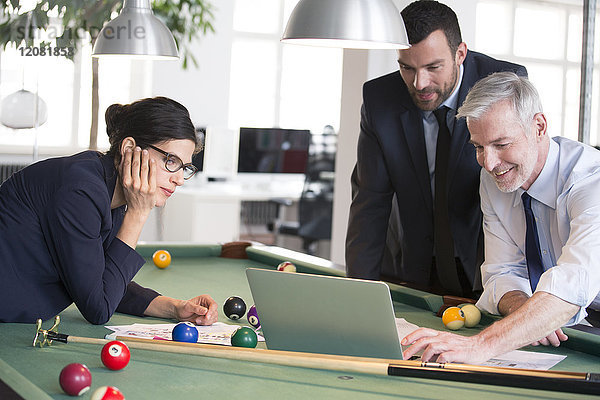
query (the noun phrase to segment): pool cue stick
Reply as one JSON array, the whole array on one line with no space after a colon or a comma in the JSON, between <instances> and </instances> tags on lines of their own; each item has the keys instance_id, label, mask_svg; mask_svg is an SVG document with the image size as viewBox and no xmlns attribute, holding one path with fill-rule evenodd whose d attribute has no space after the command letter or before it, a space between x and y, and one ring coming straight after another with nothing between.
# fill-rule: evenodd
<instances>
[{"instance_id":1,"label":"pool cue stick","mask_svg":"<svg viewBox=\"0 0 600 400\"><path fill-rule=\"evenodd\" d=\"M448 363L437 363L403 360L382 359L285 351L234 347L122 337L115 337L130 347L137 349L175 353L274 364L287 366L376 375L399 376L444 380L543 390L600 395L600 374L562 371L545 371ZM78 343L104 345L112 340L72 336L48 331L48 339L68 343Z\"/></svg>"}]
</instances>

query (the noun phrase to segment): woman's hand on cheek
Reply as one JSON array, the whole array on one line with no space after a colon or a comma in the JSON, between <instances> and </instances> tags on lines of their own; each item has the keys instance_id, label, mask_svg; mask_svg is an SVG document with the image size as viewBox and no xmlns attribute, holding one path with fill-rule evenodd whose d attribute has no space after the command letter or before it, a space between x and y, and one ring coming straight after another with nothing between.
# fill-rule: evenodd
<instances>
[{"instance_id":1,"label":"woman's hand on cheek","mask_svg":"<svg viewBox=\"0 0 600 400\"><path fill-rule=\"evenodd\" d=\"M147 150L142 151L140 147L136 147L133 151L130 148L126 149L121 164L121 178L123 189L128 211L138 212L142 215L148 215L155 204L156 200L156 170L155 161L150 158Z\"/></svg>"}]
</instances>

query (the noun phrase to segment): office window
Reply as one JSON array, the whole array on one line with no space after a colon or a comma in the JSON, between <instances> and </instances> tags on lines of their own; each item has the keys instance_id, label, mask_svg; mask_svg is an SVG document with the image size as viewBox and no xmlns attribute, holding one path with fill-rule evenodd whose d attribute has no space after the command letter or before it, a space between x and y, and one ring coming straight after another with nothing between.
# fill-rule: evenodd
<instances>
[{"instance_id":1,"label":"office window","mask_svg":"<svg viewBox=\"0 0 600 400\"><path fill-rule=\"evenodd\" d=\"M475 49L495 57L508 60L525 65L529 72L529 77L540 93L545 113L548 119L550 137L559 135L577 140L578 134L581 47L582 39L582 3L568 0L537 1L533 0L525 1L478 0L476 12L476 38ZM592 100L592 122L590 140L592 145L600 144L600 134L598 130L599 101L598 68L600 64L600 30L596 29L595 50L594 82ZM596 21L600 20L597 15Z\"/></svg>"},{"instance_id":2,"label":"office window","mask_svg":"<svg viewBox=\"0 0 600 400\"><path fill-rule=\"evenodd\" d=\"M28 154L33 146L36 134L39 146L60 146L64 147L72 145L71 126L62 122L71 121L72 109L74 64L63 57L29 57L21 56L20 51L14 47L8 47L1 53L0 66L0 97L3 99L22 88L38 95L47 104L48 121L37 129L25 129L15 130L0 124L0 145L15 149L24 148Z\"/></svg>"},{"instance_id":3,"label":"office window","mask_svg":"<svg viewBox=\"0 0 600 400\"><path fill-rule=\"evenodd\" d=\"M39 95L47 105L47 121L37 129L25 129L15 130L0 124L0 145L5 153L32 154L36 135L40 153L61 154L75 153L88 147L90 134L92 107L92 47L88 39L84 39L73 61L61 56L25 56L20 48L8 47L0 52L0 98L4 98L22 88ZM105 150L109 145L104 120L104 113L107 107L115 102L126 103L131 102L132 61L116 59L99 59L99 106L98 149ZM56 46L42 31L34 47L39 47L41 40L50 41L52 47ZM58 24L47 32L60 32ZM145 79L142 75L135 79Z\"/></svg>"},{"instance_id":4,"label":"office window","mask_svg":"<svg viewBox=\"0 0 600 400\"><path fill-rule=\"evenodd\" d=\"M303 46L281 45L280 39L290 14L298 0L236 0L234 12L233 25L234 36L233 40L230 84L229 127L235 130L241 126L274 127L309 129L314 133L321 133L326 125L331 125L337 130L339 126L339 117L341 98L342 50Z\"/></svg>"}]
</instances>

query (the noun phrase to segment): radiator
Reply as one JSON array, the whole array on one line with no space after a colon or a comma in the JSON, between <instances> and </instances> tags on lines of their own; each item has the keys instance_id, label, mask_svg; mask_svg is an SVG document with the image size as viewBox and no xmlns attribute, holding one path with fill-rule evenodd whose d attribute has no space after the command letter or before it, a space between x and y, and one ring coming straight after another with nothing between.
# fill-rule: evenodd
<instances>
[{"instance_id":1,"label":"radiator","mask_svg":"<svg viewBox=\"0 0 600 400\"><path fill-rule=\"evenodd\" d=\"M14 173L27 166L28 164L6 163L0 163L0 184L4 182L6 180Z\"/></svg>"},{"instance_id":2,"label":"radiator","mask_svg":"<svg viewBox=\"0 0 600 400\"><path fill-rule=\"evenodd\" d=\"M268 201L242 201L241 208L241 219L243 224L250 225L266 225L273 222L277 219L278 208L278 204Z\"/></svg>"}]
</instances>

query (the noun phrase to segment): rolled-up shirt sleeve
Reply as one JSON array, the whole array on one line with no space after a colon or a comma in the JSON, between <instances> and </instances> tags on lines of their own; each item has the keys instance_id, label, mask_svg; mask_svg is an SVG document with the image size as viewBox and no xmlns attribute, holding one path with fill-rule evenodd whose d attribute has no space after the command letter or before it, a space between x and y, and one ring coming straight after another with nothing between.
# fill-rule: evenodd
<instances>
[{"instance_id":1,"label":"rolled-up shirt sleeve","mask_svg":"<svg viewBox=\"0 0 600 400\"><path fill-rule=\"evenodd\" d=\"M559 213L563 210L563 215L558 216L571 222L567 225L559 225L559 234L565 243L562 248L562 254L558 257L556 265L543 273L535 291L543 291L554 295L572 304L580 306L579 312L565 325L573 325L578 323L587 316L585 309L594 301L600 290L600 179L596 174L574 184L571 188L560 196L557 202L557 209Z\"/></svg>"},{"instance_id":2,"label":"rolled-up shirt sleeve","mask_svg":"<svg viewBox=\"0 0 600 400\"><path fill-rule=\"evenodd\" d=\"M600 169L592 167L566 169L564 174L546 174L543 181L534 183L529 189L544 198L544 202L536 200L534 214L541 217L542 225L537 230L547 233L539 235L541 248L550 250L553 255L544 259L545 271L541 276L535 290L551 294L569 303L579 306L579 311L567 322L567 326L577 324L586 317L586 307L598 301L600 286L600 203ZM525 255L526 222L518 192L503 193L496 189L493 179L482 170L480 191L485 239L485 261L481 267L484 290L477 304L482 309L492 313L498 313L498 304L503 295L510 291L520 291L532 296ZM558 157L554 156L547 162L552 170L558 167ZM564 157L566 161L560 160L565 164L574 160Z\"/></svg>"}]
</instances>

